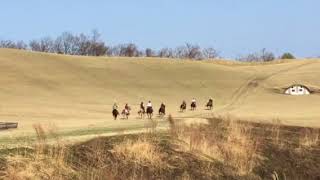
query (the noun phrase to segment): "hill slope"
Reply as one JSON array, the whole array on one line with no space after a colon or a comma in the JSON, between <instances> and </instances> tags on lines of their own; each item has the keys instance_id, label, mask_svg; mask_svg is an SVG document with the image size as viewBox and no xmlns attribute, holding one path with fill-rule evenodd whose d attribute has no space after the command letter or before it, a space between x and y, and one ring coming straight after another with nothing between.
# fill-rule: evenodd
<instances>
[{"instance_id":1,"label":"hill slope","mask_svg":"<svg viewBox=\"0 0 320 180\"><path fill-rule=\"evenodd\" d=\"M0 49L0 121L19 121L20 129L9 133L32 131L32 124L37 122L53 124L64 130L70 129L106 126L120 126L123 122L114 122L110 114L113 102L118 102L121 106L128 102L133 108L132 120L123 123L129 124L142 123L146 121L136 119L136 112L141 101L152 100L156 108L162 101L167 104L168 112L178 117L193 117L210 115L211 111L206 111L203 107L209 97L213 97L216 106L214 112L218 114L228 114L249 120L261 120L270 121L277 118L288 124L312 126L320 126L320 95L302 96L298 97L288 96L277 93L271 89L285 87L295 83L305 84L316 88L320 87L320 60L300 60L260 65L186 61L176 61L152 58L130 58L82 57L57 55L5 49ZM200 106L198 112L188 112L184 114L178 112L178 107L183 99L189 101L193 97L197 98Z\"/></svg>"}]
</instances>

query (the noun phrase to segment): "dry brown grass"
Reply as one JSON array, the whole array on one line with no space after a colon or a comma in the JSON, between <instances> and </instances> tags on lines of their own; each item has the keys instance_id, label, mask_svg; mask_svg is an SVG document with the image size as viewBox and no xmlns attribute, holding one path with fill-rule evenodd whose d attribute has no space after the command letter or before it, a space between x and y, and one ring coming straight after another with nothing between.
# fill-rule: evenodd
<instances>
[{"instance_id":1,"label":"dry brown grass","mask_svg":"<svg viewBox=\"0 0 320 180\"><path fill-rule=\"evenodd\" d=\"M207 157L220 161L235 168L235 169L239 175L243 175L251 173L253 169L258 164L258 156L257 152L258 148L258 143L257 139L252 136L251 130L251 126L247 124L238 123L237 121L233 121L229 119L223 119L220 124L211 124L208 126L212 126L209 130L204 127L208 125L195 124L191 126L177 125L173 119L169 118L170 125L172 134L180 140L179 143L181 149L185 151L189 151Z\"/></svg>"},{"instance_id":2,"label":"dry brown grass","mask_svg":"<svg viewBox=\"0 0 320 180\"><path fill-rule=\"evenodd\" d=\"M234 177L250 177L256 173L259 168L266 167L260 159L273 158L283 152L282 156L291 154L277 146L289 136L296 146L300 146L304 153L300 158L304 158L309 149L319 145L319 129L303 128L300 132L300 136L292 138L290 133L286 135L286 127L282 127L281 121L275 120L273 125L248 123L237 121L227 117L215 117L209 120L207 124L200 124L186 125L178 119L168 116L170 130L163 134L155 131L157 123L153 122L147 127L147 133L136 135L109 137L107 141L103 138L98 138L84 144L77 145L75 149L66 145L58 135L57 128L53 126L46 128L39 124L34 125L37 139L32 152L28 153L22 151L7 157L7 167L4 172L0 172L0 179L13 180L36 179L50 179L54 180L71 179L99 180L108 179L155 179L168 176L162 176L168 171L182 171L178 178L185 179L195 179L200 171L209 178L218 173L213 165L220 164ZM278 168L273 169L275 158L270 164L271 172L269 177L275 179L281 179L289 172L283 172L281 161ZM270 149L265 154L261 153L266 147L276 148ZM48 141L52 138L56 139L54 143ZM204 164L198 169L200 160ZM271 144L263 146L266 140ZM273 152L277 153L270 156L266 156ZM263 137L267 133L271 137ZM179 163L183 165L178 170ZM190 161L183 161L191 157ZM189 165L195 169L190 170ZM292 148L290 145L284 148ZM302 162L299 158L296 162ZM311 164L307 169L315 165ZM296 143L299 138L299 145Z\"/></svg>"},{"instance_id":3,"label":"dry brown grass","mask_svg":"<svg viewBox=\"0 0 320 180\"><path fill-rule=\"evenodd\" d=\"M319 129L305 128L300 131L300 134L299 143L300 147L302 147L309 148L316 145L320 142L319 139L320 134Z\"/></svg>"},{"instance_id":4,"label":"dry brown grass","mask_svg":"<svg viewBox=\"0 0 320 180\"><path fill-rule=\"evenodd\" d=\"M206 62L190 61L177 61L158 59L104 58L65 56L4 49L0 49L0 63L1 69L0 83L1 87L0 99L7 99L0 102L2 109L0 116L4 119L19 123L19 128L13 131L7 131L0 134L1 137L8 137L12 135L26 135L33 132L33 124L38 122L42 123L53 122L59 125L61 132L77 131L91 127L103 127L116 129L121 126L127 129L143 126L147 119L142 120L136 115L131 115L129 121L114 121L111 114L112 106L115 100L120 105L127 103L133 106L133 112L138 110L139 105L137 103L151 99L153 103L157 105L164 101L167 105L167 111L177 117L196 116L195 112L188 111L181 113L177 111L181 99L189 99L194 96L196 91L199 105L203 106L209 96L213 96L215 100L215 109L220 110L220 114L229 113L240 118L270 119L276 116L288 123L301 124L311 126L319 126L319 115L318 110L320 99L318 95L293 98L265 90L270 88L287 86L295 82L319 87L319 75L320 61L310 65L309 61L295 61L270 65L249 66L244 63L236 63L244 65L239 66L229 61L221 61L220 64L230 64L230 66L218 65L219 61ZM250 88L245 88L249 81L256 78L265 79L259 81L260 85L252 93ZM233 94L243 89L251 91L241 93L249 98L239 98L244 103L234 103L238 97L233 100ZM209 112L199 107L197 114L205 114ZM236 110L224 109L231 102Z\"/></svg>"},{"instance_id":5,"label":"dry brown grass","mask_svg":"<svg viewBox=\"0 0 320 180\"><path fill-rule=\"evenodd\" d=\"M56 180L65 179L69 179L75 176L75 172L66 164L65 157L67 149L65 145L60 142L57 138L55 143L48 145L47 137L52 136L56 134L53 129L46 129L39 124L33 126L36 133L37 140L32 152L33 153L27 153L24 151L19 151L12 155L7 157L7 167L3 177L0 178L8 180L43 179L52 179Z\"/></svg>"},{"instance_id":6,"label":"dry brown grass","mask_svg":"<svg viewBox=\"0 0 320 180\"><path fill-rule=\"evenodd\" d=\"M125 161L129 161L134 162L141 165L150 165L154 167L160 167L164 165L162 159L162 154L158 151L156 147L150 140L145 137L141 137L135 141L129 139L115 146L113 150L114 150L114 154L120 159L124 160Z\"/></svg>"},{"instance_id":7,"label":"dry brown grass","mask_svg":"<svg viewBox=\"0 0 320 180\"><path fill-rule=\"evenodd\" d=\"M271 132L271 136L274 143L275 144L280 145L280 135L281 127L282 125L280 120L279 119L275 119L272 121L272 125L270 130Z\"/></svg>"}]
</instances>

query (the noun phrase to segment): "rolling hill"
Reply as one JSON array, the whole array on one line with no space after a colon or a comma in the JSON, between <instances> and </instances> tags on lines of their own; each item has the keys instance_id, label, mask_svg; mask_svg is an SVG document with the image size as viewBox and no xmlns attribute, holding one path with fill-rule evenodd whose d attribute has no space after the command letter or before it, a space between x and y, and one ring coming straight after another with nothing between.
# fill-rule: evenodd
<instances>
[{"instance_id":1,"label":"rolling hill","mask_svg":"<svg viewBox=\"0 0 320 180\"><path fill-rule=\"evenodd\" d=\"M115 127L143 125L147 120L137 119L138 104L142 101L152 100L156 108L163 102L167 105L167 112L176 117L194 118L211 116L213 112L217 115L228 115L246 120L262 121L271 122L275 119L280 119L284 124L307 126L320 126L320 95L316 93L309 96L290 96L279 93L279 89L298 83L310 86L316 89L320 88L320 60L300 60L275 62L266 64L258 64L240 63L225 61L204 61L172 60L153 58L80 57L50 54L6 49L0 49L0 121L19 121L19 129L5 132L0 132L0 136L11 135L31 132L33 124L40 123L50 126L56 126L59 130L64 131L102 127ZM115 101L122 107L127 102L133 107L133 114L129 120L113 121L111 114L111 108ZM196 112L190 112L182 113L178 112L179 106L183 99L190 101L195 96L200 106ZM215 106L213 111L208 111L203 108L209 97L213 97Z\"/></svg>"}]
</instances>

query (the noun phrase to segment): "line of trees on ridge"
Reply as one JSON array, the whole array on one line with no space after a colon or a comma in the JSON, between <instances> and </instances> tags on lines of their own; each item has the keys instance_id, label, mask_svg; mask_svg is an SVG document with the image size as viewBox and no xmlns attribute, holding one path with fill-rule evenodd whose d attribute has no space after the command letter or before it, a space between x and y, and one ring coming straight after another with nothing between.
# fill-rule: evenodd
<instances>
[{"instance_id":1,"label":"line of trees on ridge","mask_svg":"<svg viewBox=\"0 0 320 180\"><path fill-rule=\"evenodd\" d=\"M44 37L39 39L31 40L28 44L22 41L0 40L0 48L6 48L21 49L42 52L62 54L86 56L112 56L135 57L157 57L164 58L187 59L199 60L208 59L216 59L220 57L220 52L212 47L202 48L198 45L189 43L173 48L163 48L159 50L154 50L150 48L140 49L137 45L133 43L121 44L113 46L109 46L101 39L101 35L97 30L93 30L91 34L87 35L82 33L80 34L75 34L68 32L64 32L56 38ZM272 61L277 58L272 52L262 49L261 52L254 53L239 57L237 60L250 62L255 61L264 61L262 62ZM279 58L284 59L294 59L295 57L290 53L285 53Z\"/></svg>"}]
</instances>

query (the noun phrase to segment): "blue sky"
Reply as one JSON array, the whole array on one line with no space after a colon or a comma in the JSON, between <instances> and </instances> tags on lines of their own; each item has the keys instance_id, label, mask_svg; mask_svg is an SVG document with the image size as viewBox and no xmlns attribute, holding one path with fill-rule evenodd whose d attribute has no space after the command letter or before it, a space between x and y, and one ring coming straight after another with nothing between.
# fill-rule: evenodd
<instances>
[{"instance_id":1,"label":"blue sky","mask_svg":"<svg viewBox=\"0 0 320 180\"><path fill-rule=\"evenodd\" d=\"M320 0L156 0L104 0L27 0L2 0L0 8L0 16L1 20L0 31L0 39L27 40L35 39L45 36L56 36L64 31L89 33L93 29L98 29L103 35L103 39L110 44L133 42L137 44L142 48L150 47L156 49L163 47L174 47L189 42L197 44L204 47L213 46L222 52L222 56L231 58L265 48L279 54L288 51L300 57L320 56L320 14L319 10Z\"/></svg>"}]
</instances>

